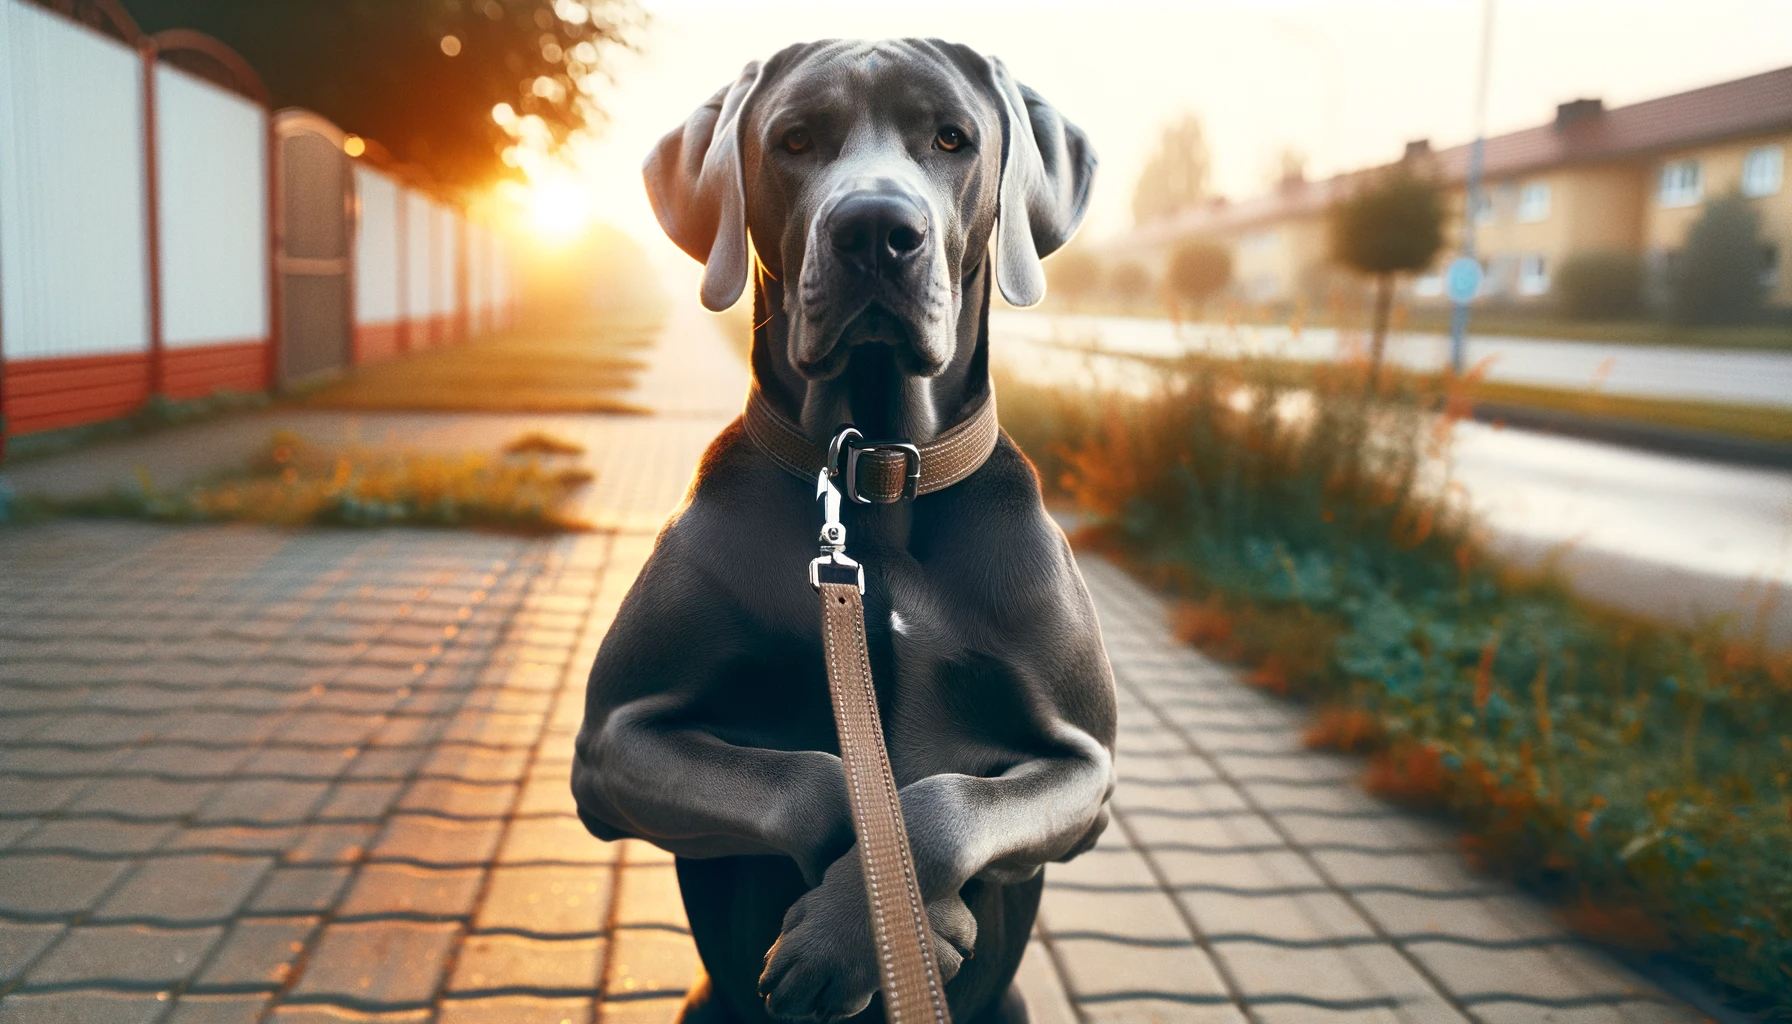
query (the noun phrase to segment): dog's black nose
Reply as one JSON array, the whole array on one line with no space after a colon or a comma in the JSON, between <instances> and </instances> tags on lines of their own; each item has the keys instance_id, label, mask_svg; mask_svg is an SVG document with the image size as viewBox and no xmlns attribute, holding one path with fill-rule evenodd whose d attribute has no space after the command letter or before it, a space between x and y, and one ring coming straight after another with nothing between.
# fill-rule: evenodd
<instances>
[{"instance_id":1,"label":"dog's black nose","mask_svg":"<svg viewBox=\"0 0 1792 1024\"><path fill-rule=\"evenodd\" d=\"M880 265L899 264L907 261L920 251L928 232L927 216L919 204L906 196L867 191L853 194L840 201L829 214L828 223L829 237L837 253L866 272L874 271Z\"/></svg>"}]
</instances>

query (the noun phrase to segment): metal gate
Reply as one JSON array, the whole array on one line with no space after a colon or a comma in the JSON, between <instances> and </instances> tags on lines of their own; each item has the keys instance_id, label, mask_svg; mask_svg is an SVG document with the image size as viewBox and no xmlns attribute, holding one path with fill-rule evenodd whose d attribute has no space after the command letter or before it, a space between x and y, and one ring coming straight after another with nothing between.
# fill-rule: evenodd
<instances>
[{"instance_id":1,"label":"metal gate","mask_svg":"<svg viewBox=\"0 0 1792 1024\"><path fill-rule=\"evenodd\" d=\"M319 116L301 111L284 111L276 116L278 213L276 243L276 275L278 280L280 336L279 375L282 384L346 368L351 362L352 310L352 264L350 256L353 192L351 162L343 151L344 133Z\"/></svg>"}]
</instances>

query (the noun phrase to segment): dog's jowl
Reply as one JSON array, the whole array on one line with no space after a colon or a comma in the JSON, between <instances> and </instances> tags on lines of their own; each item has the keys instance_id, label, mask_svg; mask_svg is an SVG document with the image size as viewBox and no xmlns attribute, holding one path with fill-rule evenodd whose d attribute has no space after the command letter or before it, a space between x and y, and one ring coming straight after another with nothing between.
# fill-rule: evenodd
<instances>
[{"instance_id":1,"label":"dog's jowl","mask_svg":"<svg viewBox=\"0 0 1792 1024\"><path fill-rule=\"evenodd\" d=\"M798 44L746 69L658 145L645 166L647 189L664 230L704 265L703 303L721 310L753 284L752 411L717 437L599 652L592 670L572 783L583 821L600 838L639 837L676 854L683 899L706 974L685 1002L685 1021L880 1018L879 974L824 665L817 600L806 571L817 550L816 476L804 453L823 451L842 425L920 448L922 488L877 493L876 480L849 480L874 498L841 507L852 555L865 567L865 631L884 733L951 1014L959 1024L1027 1019L1012 982L1039 904L1043 865L1087 850L1106 826L1116 712L1113 686L1094 612L1064 537L1046 513L1033 469L1005 435L994 436L986 320L993 287L1019 306L1043 296L1042 258L1066 243L1083 216L1096 161L1082 134L997 62L954 43L906 40Z\"/></svg>"}]
</instances>

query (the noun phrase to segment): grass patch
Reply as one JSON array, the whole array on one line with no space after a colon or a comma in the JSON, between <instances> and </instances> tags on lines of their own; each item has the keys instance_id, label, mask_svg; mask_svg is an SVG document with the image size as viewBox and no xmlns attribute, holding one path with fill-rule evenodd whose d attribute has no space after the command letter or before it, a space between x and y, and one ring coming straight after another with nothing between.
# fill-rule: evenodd
<instances>
[{"instance_id":1,"label":"grass patch","mask_svg":"<svg viewBox=\"0 0 1792 1024\"><path fill-rule=\"evenodd\" d=\"M264 409L273 403L266 394L220 389L211 395L192 399L171 399L155 395L137 412L118 419L49 431L5 438L3 465L12 465L28 460L72 451L95 443L148 434L174 426L198 422L224 415Z\"/></svg>"},{"instance_id":2,"label":"grass patch","mask_svg":"<svg viewBox=\"0 0 1792 1024\"><path fill-rule=\"evenodd\" d=\"M355 370L299 399L307 407L366 410L564 413L577 412L644 412L621 398L644 365L643 350L652 343L661 321L656 314L639 312L566 325L530 327Z\"/></svg>"},{"instance_id":3,"label":"grass patch","mask_svg":"<svg viewBox=\"0 0 1792 1024\"><path fill-rule=\"evenodd\" d=\"M1610 394L1592 390L1571 391L1500 382L1479 381L1467 391L1471 400L1503 403L1570 412L1599 418L1629 421L1685 430L1722 434L1779 443L1792 443L1792 408L1767 407L1710 402L1660 399Z\"/></svg>"},{"instance_id":4,"label":"grass patch","mask_svg":"<svg viewBox=\"0 0 1792 1024\"><path fill-rule=\"evenodd\" d=\"M508 442L503 449L506 454L515 455L577 455L585 453L586 447L543 431L530 431Z\"/></svg>"},{"instance_id":5,"label":"grass patch","mask_svg":"<svg viewBox=\"0 0 1792 1024\"><path fill-rule=\"evenodd\" d=\"M292 527L312 525L365 526L410 525L483 528L531 533L587 529L589 525L563 511L571 495L594 478L586 469L556 464L536 454L487 455L395 452L359 447L335 449L312 445L294 433L279 431L242 471L169 492L159 491L144 473L135 488L123 488L92 498L61 500L30 498L0 502L0 522L60 515L148 519L167 522L245 521ZM539 435L526 435L511 444L527 453L539 451Z\"/></svg>"},{"instance_id":6,"label":"grass patch","mask_svg":"<svg viewBox=\"0 0 1792 1024\"><path fill-rule=\"evenodd\" d=\"M1488 555L1471 522L1428 474L1449 434L1432 409L1463 404L1433 379L1392 374L1371 400L1360 366L1321 365L1297 378L1273 363L1193 361L1166 367L1162 390L1143 398L1080 394L1002 382L1003 424L1033 458L1049 488L1075 501L1092 523L1082 536L1181 599L1172 624L1183 638L1248 667L1251 683L1319 706L1312 742L1374 754L1367 780L1373 788L1422 807L1449 809L1467 821L1474 859L1558 899L1566 917L1598 938L1626 933L1672 949L1752 1009L1792 1021L1792 659L1709 631L1671 628L1591 606L1549 579L1515 573Z\"/></svg>"}]
</instances>

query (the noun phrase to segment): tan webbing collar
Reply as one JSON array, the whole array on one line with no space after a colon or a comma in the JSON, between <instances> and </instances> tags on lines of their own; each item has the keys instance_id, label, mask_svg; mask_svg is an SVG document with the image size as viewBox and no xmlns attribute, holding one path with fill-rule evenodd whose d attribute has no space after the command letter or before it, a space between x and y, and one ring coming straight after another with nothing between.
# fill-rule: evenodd
<instances>
[{"instance_id":1,"label":"tan webbing collar","mask_svg":"<svg viewBox=\"0 0 1792 1024\"><path fill-rule=\"evenodd\" d=\"M890 504L908 496L932 493L961 481L981 467L995 447L999 430L993 389L971 414L928 443L914 447L872 444L858 452L850 463L855 472L845 481L847 496L877 504ZM812 443L798 426L776 411L755 385L750 393L742 423L748 436L779 466L811 483L822 469L827 454ZM911 464L911 454L918 453L918 479L909 483L917 468Z\"/></svg>"}]
</instances>

